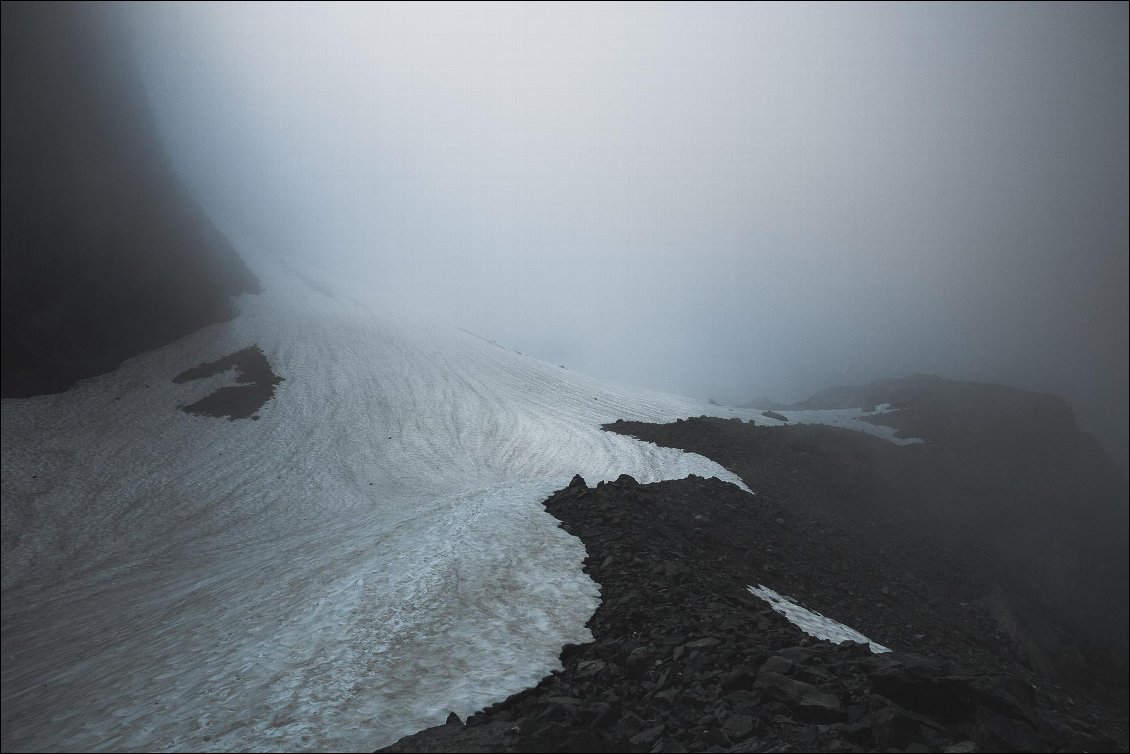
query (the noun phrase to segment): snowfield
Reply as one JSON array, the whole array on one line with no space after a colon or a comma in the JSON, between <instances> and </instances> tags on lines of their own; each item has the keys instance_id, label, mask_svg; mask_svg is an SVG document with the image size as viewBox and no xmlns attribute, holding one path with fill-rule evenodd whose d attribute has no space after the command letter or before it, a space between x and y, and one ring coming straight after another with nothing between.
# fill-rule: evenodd
<instances>
[{"instance_id":1,"label":"snowfield","mask_svg":"<svg viewBox=\"0 0 1130 754\"><path fill-rule=\"evenodd\" d=\"M600 430L599 424L619 418L660 422L705 414L762 419L758 413L610 386L447 327L398 320L242 244L241 252L264 284L265 293L240 299L241 316L134 359L63 394L2 402L3 629L2 742L4 750L371 750L456 713L462 716L529 686L557 667L562 643L590 640L585 624L598 603L599 589L580 569L584 548L540 504L578 472L591 484L627 473L644 483L694 474L742 483L711 460ZM194 417L177 409L231 382L231 374L174 385L180 371L258 343L283 381L257 421Z\"/></svg>"}]
</instances>

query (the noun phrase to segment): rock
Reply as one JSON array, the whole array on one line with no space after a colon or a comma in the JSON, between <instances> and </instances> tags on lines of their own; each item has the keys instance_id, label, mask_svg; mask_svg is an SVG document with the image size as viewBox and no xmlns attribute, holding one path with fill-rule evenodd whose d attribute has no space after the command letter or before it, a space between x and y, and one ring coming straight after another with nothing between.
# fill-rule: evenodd
<instances>
[{"instance_id":1,"label":"rock","mask_svg":"<svg viewBox=\"0 0 1130 754\"><path fill-rule=\"evenodd\" d=\"M732 742L738 742L744 740L754 732L755 724L755 718L744 715L731 715L726 718L723 724L723 731Z\"/></svg>"},{"instance_id":2,"label":"rock","mask_svg":"<svg viewBox=\"0 0 1130 754\"><path fill-rule=\"evenodd\" d=\"M721 640L713 637L704 638L688 642L682 646L688 650L695 649L703 649L718 646L721 642Z\"/></svg>"},{"instance_id":3,"label":"rock","mask_svg":"<svg viewBox=\"0 0 1130 754\"><path fill-rule=\"evenodd\" d=\"M580 704L580 700L572 696L556 695L543 697L543 703L551 708L555 707L564 709L571 715L575 715L577 708Z\"/></svg>"},{"instance_id":4,"label":"rock","mask_svg":"<svg viewBox=\"0 0 1130 754\"><path fill-rule=\"evenodd\" d=\"M805 721L819 723L829 723L841 721L845 718L842 701L834 694L819 692L804 694L795 707L798 717Z\"/></svg>"},{"instance_id":5,"label":"rock","mask_svg":"<svg viewBox=\"0 0 1130 754\"><path fill-rule=\"evenodd\" d=\"M844 715L842 703L838 697L821 691L813 685L768 670L763 666L756 679L754 688L766 695L783 703L791 709L800 717L811 722L835 722L843 719Z\"/></svg>"},{"instance_id":6,"label":"rock","mask_svg":"<svg viewBox=\"0 0 1130 754\"><path fill-rule=\"evenodd\" d=\"M724 674L721 679L721 686L724 691L747 690L752 688L753 684L756 679L756 673L749 667L743 664L735 667L730 671Z\"/></svg>"},{"instance_id":7,"label":"rock","mask_svg":"<svg viewBox=\"0 0 1130 754\"><path fill-rule=\"evenodd\" d=\"M863 704L854 704L846 707L845 712L846 717L849 724L857 723L864 719L867 716L868 712L867 706Z\"/></svg>"},{"instance_id":8,"label":"rock","mask_svg":"<svg viewBox=\"0 0 1130 754\"><path fill-rule=\"evenodd\" d=\"M1006 716L986 707L980 707L975 711L971 737L987 751L1036 751L1042 748L1041 740L1036 730L1024 720Z\"/></svg>"},{"instance_id":9,"label":"rock","mask_svg":"<svg viewBox=\"0 0 1130 754\"><path fill-rule=\"evenodd\" d=\"M761 665L760 672L771 673L775 673L781 675L789 675L795 669L795 662L778 654L770 657Z\"/></svg>"},{"instance_id":10,"label":"rock","mask_svg":"<svg viewBox=\"0 0 1130 754\"><path fill-rule=\"evenodd\" d=\"M946 754L976 754L979 750L975 742L970 740L966 740L948 746L942 751Z\"/></svg>"},{"instance_id":11,"label":"rock","mask_svg":"<svg viewBox=\"0 0 1130 754\"><path fill-rule=\"evenodd\" d=\"M687 567L681 563L673 561L668 561L661 566L662 572L668 580L675 581L684 581L689 574Z\"/></svg>"},{"instance_id":12,"label":"rock","mask_svg":"<svg viewBox=\"0 0 1130 754\"><path fill-rule=\"evenodd\" d=\"M872 728L869 721L862 722L853 722L841 724L837 724L829 726L829 730L837 733L845 740L861 747L868 748L873 748L873 741Z\"/></svg>"},{"instance_id":13,"label":"rock","mask_svg":"<svg viewBox=\"0 0 1130 754\"><path fill-rule=\"evenodd\" d=\"M676 740L671 738L660 738L649 751L653 754L684 754L688 750Z\"/></svg>"},{"instance_id":14,"label":"rock","mask_svg":"<svg viewBox=\"0 0 1130 754\"><path fill-rule=\"evenodd\" d=\"M947 669L943 662L901 653L887 653L887 658L871 660L870 665L881 665L871 675L873 686L876 691L907 708L942 721L951 721L968 718L979 706L994 710L1007 717L1025 720L1031 727L1036 723L1031 710L1035 697L1029 685L1012 676L944 673Z\"/></svg>"},{"instance_id":15,"label":"rock","mask_svg":"<svg viewBox=\"0 0 1130 754\"><path fill-rule=\"evenodd\" d=\"M521 736L518 750L534 752L581 752L610 751L616 749L615 743L602 731L575 727L558 723L554 723L540 728L525 736Z\"/></svg>"},{"instance_id":16,"label":"rock","mask_svg":"<svg viewBox=\"0 0 1130 754\"><path fill-rule=\"evenodd\" d=\"M594 728L606 730L612 728L620 719L622 712L622 708L618 705L603 703L599 703L590 708L591 718L589 724Z\"/></svg>"},{"instance_id":17,"label":"rock","mask_svg":"<svg viewBox=\"0 0 1130 754\"><path fill-rule=\"evenodd\" d=\"M582 476L577 474L572 477L567 489L573 489L580 488L587 489L588 487L586 482Z\"/></svg>"},{"instance_id":18,"label":"rock","mask_svg":"<svg viewBox=\"0 0 1130 754\"><path fill-rule=\"evenodd\" d=\"M758 712L759 708L757 697L749 691L738 691L727 695L723 698L733 715L748 715L753 716Z\"/></svg>"},{"instance_id":19,"label":"rock","mask_svg":"<svg viewBox=\"0 0 1130 754\"><path fill-rule=\"evenodd\" d=\"M598 675L604 671L607 667L607 663L602 660L596 659L578 662L576 668L575 677L580 680L587 679Z\"/></svg>"},{"instance_id":20,"label":"rock","mask_svg":"<svg viewBox=\"0 0 1130 754\"><path fill-rule=\"evenodd\" d=\"M658 740L662 736L666 726L663 723L644 730L632 737L629 741L635 746L652 747Z\"/></svg>"},{"instance_id":21,"label":"rock","mask_svg":"<svg viewBox=\"0 0 1130 754\"><path fill-rule=\"evenodd\" d=\"M655 650L650 647L638 647L631 652L628 656L626 664L630 672L637 675L641 674L650 668L655 658Z\"/></svg>"},{"instance_id":22,"label":"rock","mask_svg":"<svg viewBox=\"0 0 1130 754\"><path fill-rule=\"evenodd\" d=\"M728 748L732 743L728 738L724 732L716 728L708 728L702 731L701 737L703 741L710 745Z\"/></svg>"},{"instance_id":23,"label":"rock","mask_svg":"<svg viewBox=\"0 0 1130 754\"><path fill-rule=\"evenodd\" d=\"M684 696L687 700L701 704L707 704L715 700L715 695L710 692L702 684L696 684L685 691Z\"/></svg>"},{"instance_id":24,"label":"rock","mask_svg":"<svg viewBox=\"0 0 1130 754\"><path fill-rule=\"evenodd\" d=\"M902 750L913 744L922 744L941 743L944 738L938 724L928 719L892 704L888 704L879 708L872 716L872 732L876 749L883 750L892 748Z\"/></svg>"},{"instance_id":25,"label":"rock","mask_svg":"<svg viewBox=\"0 0 1130 754\"><path fill-rule=\"evenodd\" d=\"M868 644L846 640L837 645L837 651L841 653L844 658L865 658L873 655Z\"/></svg>"},{"instance_id":26,"label":"rock","mask_svg":"<svg viewBox=\"0 0 1130 754\"><path fill-rule=\"evenodd\" d=\"M817 691L815 686L788 678L767 668L768 660L763 667L758 671L756 680L753 687L779 701L799 700L803 694Z\"/></svg>"},{"instance_id":27,"label":"rock","mask_svg":"<svg viewBox=\"0 0 1130 754\"><path fill-rule=\"evenodd\" d=\"M446 724L427 729L416 734L404 737L394 744L381 750L383 752L496 752L505 750L507 744L513 740L512 723L501 721L493 721L482 725L467 727Z\"/></svg>"}]
</instances>

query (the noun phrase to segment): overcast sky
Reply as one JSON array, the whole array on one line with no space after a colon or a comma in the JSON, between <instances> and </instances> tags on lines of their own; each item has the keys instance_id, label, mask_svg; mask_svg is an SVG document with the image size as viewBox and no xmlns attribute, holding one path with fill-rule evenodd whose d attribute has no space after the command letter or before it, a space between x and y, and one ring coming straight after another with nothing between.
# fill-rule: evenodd
<instances>
[{"instance_id":1,"label":"overcast sky","mask_svg":"<svg viewBox=\"0 0 1130 754\"><path fill-rule=\"evenodd\" d=\"M922 371L1053 392L1073 400L1085 427L1097 433L1127 463L1128 4L581 4L557 5L161 4L128 7L157 120L179 170L202 199L272 247L342 271L378 299L423 309L522 351L613 381L738 404L759 396L795 401L821 388Z\"/></svg>"}]
</instances>

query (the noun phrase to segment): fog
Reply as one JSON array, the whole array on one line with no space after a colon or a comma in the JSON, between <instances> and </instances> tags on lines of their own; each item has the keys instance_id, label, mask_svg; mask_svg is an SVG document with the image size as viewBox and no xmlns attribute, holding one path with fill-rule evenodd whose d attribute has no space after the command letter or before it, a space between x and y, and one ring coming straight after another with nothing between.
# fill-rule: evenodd
<instances>
[{"instance_id":1,"label":"fog","mask_svg":"<svg viewBox=\"0 0 1130 754\"><path fill-rule=\"evenodd\" d=\"M826 387L921 372L1054 392L1073 401L1080 419L1126 466L1128 304L1127 5L798 4L516 5L162 4L125 6L155 116L176 168L211 212L253 234L264 247L342 274L373 300L427 312L528 354L617 382L738 404L762 396L790 402Z\"/></svg>"}]
</instances>

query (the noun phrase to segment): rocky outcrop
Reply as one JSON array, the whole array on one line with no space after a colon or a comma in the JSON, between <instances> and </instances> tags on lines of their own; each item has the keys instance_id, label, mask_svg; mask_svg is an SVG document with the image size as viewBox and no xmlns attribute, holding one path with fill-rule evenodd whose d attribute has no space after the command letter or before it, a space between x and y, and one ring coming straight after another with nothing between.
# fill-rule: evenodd
<instances>
[{"instance_id":1,"label":"rocky outcrop","mask_svg":"<svg viewBox=\"0 0 1130 754\"><path fill-rule=\"evenodd\" d=\"M601 585L602 603L589 622L595 642L562 651L563 669L529 689L461 721L452 715L445 724L405 738L382 751L651 751L1038 751L1125 748L1125 728L1049 683L1035 685L1006 657L970 651L984 640L962 627L969 619L957 603L932 609L933 622L916 629L947 636L956 651L974 661L961 663L926 654L933 645L909 634L892 643L915 651L874 654L863 644L833 644L808 637L744 588L750 579L792 583L810 578L829 553L807 547L802 522L720 480L698 478L644 485L623 477L592 489L575 481L548 500L545 507L586 544L585 570ZM873 612L893 614L888 626L918 620L900 597L881 607L880 575L844 569L834 589L841 595L867 590ZM782 557L764 559L768 548Z\"/></svg>"},{"instance_id":2,"label":"rocky outcrop","mask_svg":"<svg viewBox=\"0 0 1130 754\"><path fill-rule=\"evenodd\" d=\"M97 3L3 3L2 202L2 397L18 397L64 390L78 379L106 372L126 358L170 342L205 325L231 318L233 293L258 290L255 279L177 179L155 131L143 90L112 5Z\"/></svg>"}]
</instances>

